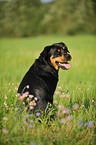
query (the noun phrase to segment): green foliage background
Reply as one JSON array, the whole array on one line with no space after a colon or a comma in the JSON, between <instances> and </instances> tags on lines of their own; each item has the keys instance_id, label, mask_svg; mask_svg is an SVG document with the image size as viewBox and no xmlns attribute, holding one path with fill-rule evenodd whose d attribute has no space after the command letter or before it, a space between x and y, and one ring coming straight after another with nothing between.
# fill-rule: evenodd
<instances>
[{"instance_id":1,"label":"green foliage background","mask_svg":"<svg viewBox=\"0 0 96 145\"><path fill-rule=\"evenodd\" d=\"M78 35L74 36L52 35L44 35L40 36L26 38L1 38L0 41L0 145L70 145L95 145L96 143L96 83L96 36L92 35ZM38 58L41 52L45 46L60 41L64 41L67 45L69 49L72 56L72 61L70 61L71 69L67 71L60 69L59 74L59 81L54 94L54 105L55 105L49 115L56 113L55 120L47 122L48 116L44 116L41 120L42 123L39 123L37 118L32 114L32 117L29 117L29 114L24 109L21 114L19 111L19 106L16 105L17 99L16 94L17 96L17 91L18 85L28 69L32 64L36 58ZM63 111L67 111L64 108L71 110L68 114L64 113ZM94 122L90 128L88 125L90 121ZM62 106L62 112L59 111L60 104ZM78 104L77 109L72 106ZM83 120L80 125L80 119L84 119ZM66 121L66 117L69 117L69 120ZM61 87L61 92L58 87ZM33 121L33 123L30 123L30 120ZM25 125L24 121L28 122ZM62 97L63 94L66 97ZM55 102L59 102L56 105ZM87 126L84 124L87 123ZM32 125L32 128L29 127Z\"/></svg>"},{"instance_id":2,"label":"green foliage background","mask_svg":"<svg viewBox=\"0 0 96 145\"><path fill-rule=\"evenodd\" d=\"M32 36L40 34L51 33L57 33L68 34L73 35L79 33L95 33L96 35L96 0L56 0L50 3L44 4L39 1L41 0L13 0L9 1L0 1L0 36L8 36L23 37Z\"/></svg>"}]
</instances>

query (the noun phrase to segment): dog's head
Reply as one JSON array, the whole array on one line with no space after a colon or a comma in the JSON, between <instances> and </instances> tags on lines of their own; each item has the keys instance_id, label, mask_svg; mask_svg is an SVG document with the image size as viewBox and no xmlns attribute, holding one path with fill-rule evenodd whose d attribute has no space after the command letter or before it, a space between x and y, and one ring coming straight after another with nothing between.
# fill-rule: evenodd
<instances>
[{"instance_id":1,"label":"dog's head","mask_svg":"<svg viewBox=\"0 0 96 145\"><path fill-rule=\"evenodd\" d=\"M51 45L45 47L43 51L40 56L44 58L45 60L46 61L50 64L48 65L54 66L54 67L57 71L60 67L61 68L65 70L67 70L72 66L67 62L70 61L72 58L70 54L69 55L70 51L69 53L67 46L62 42L58 43L55 43Z\"/></svg>"}]
</instances>

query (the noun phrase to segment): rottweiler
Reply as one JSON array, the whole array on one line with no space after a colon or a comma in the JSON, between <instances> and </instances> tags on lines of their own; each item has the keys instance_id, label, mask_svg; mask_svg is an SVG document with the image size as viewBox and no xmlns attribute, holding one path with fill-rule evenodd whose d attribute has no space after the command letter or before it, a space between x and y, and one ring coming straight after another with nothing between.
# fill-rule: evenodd
<instances>
[{"instance_id":1,"label":"rottweiler","mask_svg":"<svg viewBox=\"0 0 96 145\"><path fill-rule=\"evenodd\" d=\"M28 111L32 111L33 112L39 110L43 111L46 109L48 102L52 104L53 102L53 95L57 85L58 79L58 74L59 68L62 68L63 70L67 70L72 66L67 62L70 61L72 57L71 56L69 53L67 46L62 42L58 43L55 43L51 45L45 47L43 51L41 53L38 59L35 60L35 61L28 71L25 75L20 84L18 89L18 93L22 95L18 98L19 101L23 99L23 103L25 103L25 105L28 105Z\"/></svg>"}]
</instances>

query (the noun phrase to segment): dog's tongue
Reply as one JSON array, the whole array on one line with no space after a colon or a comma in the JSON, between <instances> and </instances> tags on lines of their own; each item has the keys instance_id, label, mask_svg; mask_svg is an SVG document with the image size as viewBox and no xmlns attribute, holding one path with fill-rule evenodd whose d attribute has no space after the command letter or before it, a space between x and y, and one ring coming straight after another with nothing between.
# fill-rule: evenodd
<instances>
[{"instance_id":1,"label":"dog's tongue","mask_svg":"<svg viewBox=\"0 0 96 145\"><path fill-rule=\"evenodd\" d=\"M71 67L71 65L67 63L68 64L61 63L60 65L62 69L67 68L65 69L70 69Z\"/></svg>"},{"instance_id":2,"label":"dog's tongue","mask_svg":"<svg viewBox=\"0 0 96 145\"><path fill-rule=\"evenodd\" d=\"M71 65L69 64L63 64L66 69L72 68L71 67Z\"/></svg>"}]
</instances>

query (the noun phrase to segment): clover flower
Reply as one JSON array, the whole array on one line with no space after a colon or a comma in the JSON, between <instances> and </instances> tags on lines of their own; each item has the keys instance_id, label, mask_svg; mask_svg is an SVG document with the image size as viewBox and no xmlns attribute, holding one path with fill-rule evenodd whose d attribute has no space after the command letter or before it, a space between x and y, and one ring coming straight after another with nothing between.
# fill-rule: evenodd
<instances>
[{"instance_id":1,"label":"clover flower","mask_svg":"<svg viewBox=\"0 0 96 145\"><path fill-rule=\"evenodd\" d=\"M20 83L17 83L17 85L18 87Z\"/></svg>"},{"instance_id":2,"label":"clover flower","mask_svg":"<svg viewBox=\"0 0 96 145\"><path fill-rule=\"evenodd\" d=\"M66 119L67 121L71 121L73 118L73 116L71 115L67 116Z\"/></svg>"},{"instance_id":3,"label":"clover flower","mask_svg":"<svg viewBox=\"0 0 96 145\"><path fill-rule=\"evenodd\" d=\"M33 99L31 98L35 97L33 95L29 95L29 98Z\"/></svg>"},{"instance_id":4,"label":"clover flower","mask_svg":"<svg viewBox=\"0 0 96 145\"><path fill-rule=\"evenodd\" d=\"M19 110L17 109L19 108L14 108L15 111Z\"/></svg>"},{"instance_id":5,"label":"clover flower","mask_svg":"<svg viewBox=\"0 0 96 145\"><path fill-rule=\"evenodd\" d=\"M56 105L59 103L57 102L59 101L55 100L52 102Z\"/></svg>"},{"instance_id":6,"label":"clover flower","mask_svg":"<svg viewBox=\"0 0 96 145\"><path fill-rule=\"evenodd\" d=\"M18 91L18 89L19 88L15 87L15 90Z\"/></svg>"},{"instance_id":7,"label":"clover flower","mask_svg":"<svg viewBox=\"0 0 96 145\"><path fill-rule=\"evenodd\" d=\"M72 106L74 110L77 110L79 108L79 104L76 103Z\"/></svg>"},{"instance_id":8,"label":"clover flower","mask_svg":"<svg viewBox=\"0 0 96 145\"><path fill-rule=\"evenodd\" d=\"M10 88L8 92L9 92L10 94L11 90Z\"/></svg>"},{"instance_id":9,"label":"clover flower","mask_svg":"<svg viewBox=\"0 0 96 145\"><path fill-rule=\"evenodd\" d=\"M20 97L21 94L19 93L17 93L16 97Z\"/></svg>"},{"instance_id":10,"label":"clover flower","mask_svg":"<svg viewBox=\"0 0 96 145\"><path fill-rule=\"evenodd\" d=\"M60 105L58 105L58 107L60 110L65 106Z\"/></svg>"},{"instance_id":11,"label":"clover flower","mask_svg":"<svg viewBox=\"0 0 96 145\"><path fill-rule=\"evenodd\" d=\"M65 122L70 121L74 118L72 117L74 116L70 115L65 118L60 119L59 121L62 125L62 123L67 123Z\"/></svg>"},{"instance_id":12,"label":"clover flower","mask_svg":"<svg viewBox=\"0 0 96 145\"><path fill-rule=\"evenodd\" d=\"M24 94L22 95L24 98L28 96L29 92L24 92L26 93L22 93Z\"/></svg>"},{"instance_id":13,"label":"clover flower","mask_svg":"<svg viewBox=\"0 0 96 145\"><path fill-rule=\"evenodd\" d=\"M26 97L23 96L21 96L18 98L19 102L24 101L22 100Z\"/></svg>"},{"instance_id":14,"label":"clover flower","mask_svg":"<svg viewBox=\"0 0 96 145\"><path fill-rule=\"evenodd\" d=\"M8 99L6 95L5 94L5 99Z\"/></svg>"},{"instance_id":15,"label":"clover flower","mask_svg":"<svg viewBox=\"0 0 96 145\"><path fill-rule=\"evenodd\" d=\"M92 103L96 101L92 100Z\"/></svg>"},{"instance_id":16,"label":"clover flower","mask_svg":"<svg viewBox=\"0 0 96 145\"><path fill-rule=\"evenodd\" d=\"M31 111L32 110L35 108L32 106L29 107Z\"/></svg>"},{"instance_id":17,"label":"clover flower","mask_svg":"<svg viewBox=\"0 0 96 145\"><path fill-rule=\"evenodd\" d=\"M69 95L62 94L61 97L62 98L66 98L64 97L68 98L71 96Z\"/></svg>"},{"instance_id":18,"label":"clover flower","mask_svg":"<svg viewBox=\"0 0 96 145\"><path fill-rule=\"evenodd\" d=\"M63 118L59 120L60 123L63 124L61 123L66 123L66 119L64 118Z\"/></svg>"},{"instance_id":19,"label":"clover flower","mask_svg":"<svg viewBox=\"0 0 96 145\"><path fill-rule=\"evenodd\" d=\"M29 89L29 85L27 85L26 88Z\"/></svg>"},{"instance_id":20,"label":"clover flower","mask_svg":"<svg viewBox=\"0 0 96 145\"><path fill-rule=\"evenodd\" d=\"M5 103L4 101L4 105L7 107L6 101Z\"/></svg>"},{"instance_id":21,"label":"clover flower","mask_svg":"<svg viewBox=\"0 0 96 145\"><path fill-rule=\"evenodd\" d=\"M37 101L38 99L39 98L35 97L34 100Z\"/></svg>"},{"instance_id":22,"label":"clover flower","mask_svg":"<svg viewBox=\"0 0 96 145\"><path fill-rule=\"evenodd\" d=\"M4 120L8 120L8 118L6 117L1 118Z\"/></svg>"},{"instance_id":23,"label":"clover flower","mask_svg":"<svg viewBox=\"0 0 96 145\"><path fill-rule=\"evenodd\" d=\"M60 92L58 91L56 91L56 95L60 94Z\"/></svg>"},{"instance_id":24,"label":"clover flower","mask_svg":"<svg viewBox=\"0 0 96 145\"><path fill-rule=\"evenodd\" d=\"M70 114L71 112L72 111L68 108L65 108L63 111L64 114Z\"/></svg>"},{"instance_id":25,"label":"clover flower","mask_svg":"<svg viewBox=\"0 0 96 145\"><path fill-rule=\"evenodd\" d=\"M29 102L30 100L30 98L27 98L26 101Z\"/></svg>"},{"instance_id":26,"label":"clover flower","mask_svg":"<svg viewBox=\"0 0 96 145\"><path fill-rule=\"evenodd\" d=\"M4 127L2 131L6 134L8 134L8 130L5 128Z\"/></svg>"},{"instance_id":27,"label":"clover flower","mask_svg":"<svg viewBox=\"0 0 96 145\"><path fill-rule=\"evenodd\" d=\"M58 89L61 90L61 87L59 85Z\"/></svg>"}]
</instances>

